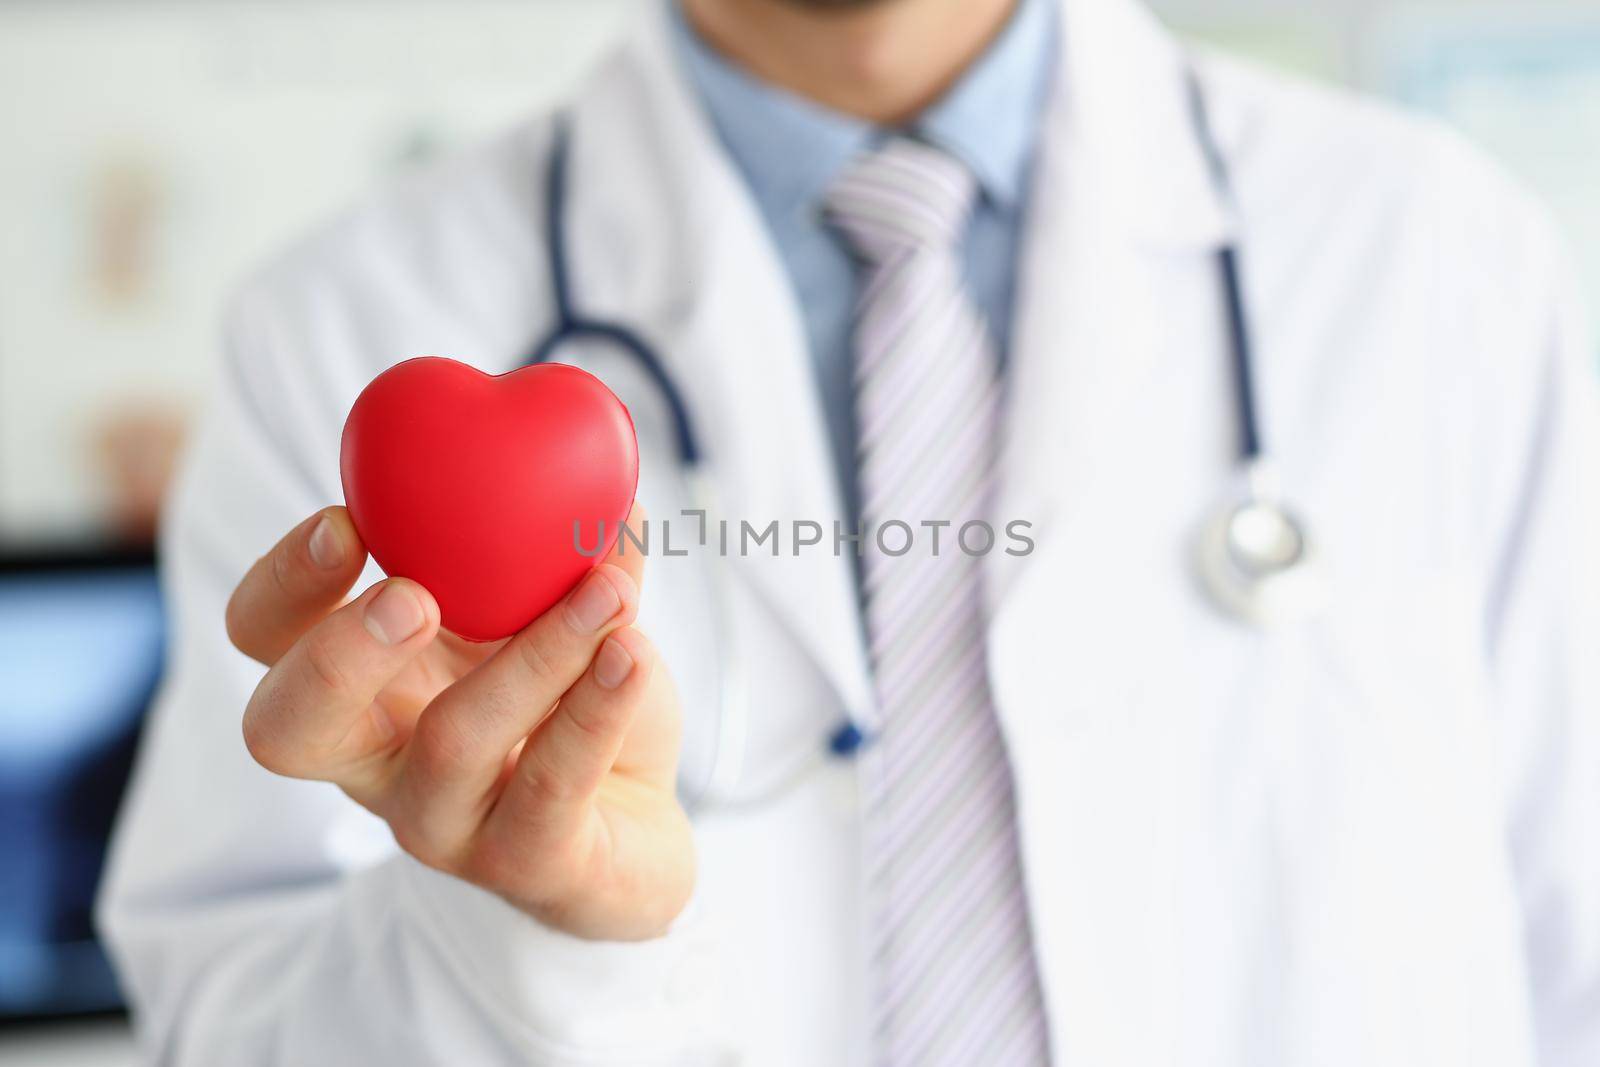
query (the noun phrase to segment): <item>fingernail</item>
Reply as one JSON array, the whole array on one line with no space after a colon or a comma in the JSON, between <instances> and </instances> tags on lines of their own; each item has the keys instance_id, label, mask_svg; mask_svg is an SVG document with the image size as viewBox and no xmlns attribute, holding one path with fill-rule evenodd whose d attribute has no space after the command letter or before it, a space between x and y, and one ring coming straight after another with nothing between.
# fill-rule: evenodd
<instances>
[{"instance_id":1,"label":"fingernail","mask_svg":"<svg viewBox=\"0 0 1600 1067\"><path fill-rule=\"evenodd\" d=\"M364 623L368 631L379 641L388 645L396 645L405 641L419 631L425 623L424 611L416 596L402 585L390 584L368 605L364 617Z\"/></svg>"},{"instance_id":2,"label":"fingernail","mask_svg":"<svg viewBox=\"0 0 1600 1067\"><path fill-rule=\"evenodd\" d=\"M330 519L324 516L319 519L309 539L308 550L312 561L320 568L329 570L334 569L343 564L345 557L344 547Z\"/></svg>"},{"instance_id":3,"label":"fingernail","mask_svg":"<svg viewBox=\"0 0 1600 1067\"><path fill-rule=\"evenodd\" d=\"M606 577L598 573L592 573L569 599L566 610L567 621L572 628L581 634L589 634L598 630L622 608L622 601L616 590Z\"/></svg>"},{"instance_id":4,"label":"fingernail","mask_svg":"<svg viewBox=\"0 0 1600 1067\"><path fill-rule=\"evenodd\" d=\"M608 690L617 688L627 679L634 665L634 661L621 643L608 637L603 643L596 657L594 669L596 682L600 687Z\"/></svg>"}]
</instances>

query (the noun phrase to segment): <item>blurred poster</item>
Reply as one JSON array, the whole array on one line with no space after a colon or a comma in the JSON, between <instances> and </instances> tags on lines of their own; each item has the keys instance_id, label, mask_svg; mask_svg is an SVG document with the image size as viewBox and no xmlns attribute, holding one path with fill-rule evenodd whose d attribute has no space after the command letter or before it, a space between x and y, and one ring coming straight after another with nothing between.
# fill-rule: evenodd
<instances>
[{"instance_id":1,"label":"blurred poster","mask_svg":"<svg viewBox=\"0 0 1600 1067\"><path fill-rule=\"evenodd\" d=\"M216 366L218 315L228 291L248 269L393 170L415 165L543 106L604 46L632 6L627 0L389 0L329 0L287 5L255 0L203 5L175 0L28 0L0 5L0 306L0 543L146 537L187 418Z\"/></svg>"},{"instance_id":2,"label":"blurred poster","mask_svg":"<svg viewBox=\"0 0 1600 1067\"><path fill-rule=\"evenodd\" d=\"M1435 7L1389 18L1380 37L1380 78L1403 103L1442 117L1490 151L1538 192L1555 213L1579 261L1592 320L1600 324L1600 12L1591 4L1564 8L1513 8L1496 15L1482 10L1457 12Z\"/></svg>"}]
</instances>

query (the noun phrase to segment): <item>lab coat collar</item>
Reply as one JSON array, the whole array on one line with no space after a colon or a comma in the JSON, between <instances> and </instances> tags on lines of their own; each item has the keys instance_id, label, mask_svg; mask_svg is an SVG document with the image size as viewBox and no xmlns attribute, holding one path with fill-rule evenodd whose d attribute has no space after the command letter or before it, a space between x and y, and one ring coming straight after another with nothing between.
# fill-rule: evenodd
<instances>
[{"instance_id":1,"label":"lab coat collar","mask_svg":"<svg viewBox=\"0 0 1600 1067\"><path fill-rule=\"evenodd\" d=\"M1018 0L1016 8L994 41L945 95L925 110L911 126L916 134L961 159L976 177L982 194L1009 213L1020 207L1058 52L1059 39L1056 0Z\"/></svg>"},{"instance_id":2,"label":"lab coat collar","mask_svg":"<svg viewBox=\"0 0 1600 1067\"><path fill-rule=\"evenodd\" d=\"M993 518L997 528L1014 521L1028 522L1035 542L1062 536L1071 519L1074 492L1094 479L1117 476L1116 457L1144 432L1136 410L1140 389L1160 367L1160 288L1179 255L1205 255L1234 237L1225 192L1216 186L1194 126L1187 55L1149 12L1132 0L1068 0L1062 10L1062 56L1045 119L1021 251L1009 368L1000 480ZM1031 566L1034 556L989 555L987 581L991 620L997 620L1006 600Z\"/></svg>"},{"instance_id":3,"label":"lab coat collar","mask_svg":"<svg viewBox=\"0 0 1600 1067\"><path fill-rule=\"evenodd\" d=\"M1187 80L1190 60L1183 46L1137 0L1065 0L1062 10L1063 54L1042 140L1072 162L1072 171L1061 176L1068 182L1090 172L1099 211L1138 242L1163 247L1215 246L1231 236L1232 222L1222 191L1217 188L1196 135Z\"/></svg>"}]
</instances>

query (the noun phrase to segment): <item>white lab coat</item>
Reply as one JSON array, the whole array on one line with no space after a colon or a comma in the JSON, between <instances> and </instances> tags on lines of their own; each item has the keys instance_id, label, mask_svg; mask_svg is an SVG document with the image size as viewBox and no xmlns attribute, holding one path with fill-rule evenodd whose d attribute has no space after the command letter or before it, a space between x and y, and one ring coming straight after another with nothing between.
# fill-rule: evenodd
<instances>
[{"instance_id":1,"label":"white lab coat","mask_svg":"<svg viewBox=\"0 0 1600 1067\"><path fill-rule=\"evenodd\" d=\"M1505 180L1446 133L1213 57L1200 64L1237 189L1237 220L1208 177L1188 117L1177 45L1131 0L1071 0L1026 231L998 518L1032 521L1036 552L990 556L992 685L1014 762L1036 946L1060 1064L1145 1067L1576 1067L1600 1063L1600 549L1595 396L1569 281L1544 218ZM378 198L286 254L245 289L228 323L226 374L184 468L165 533L166 586L175 615L171 673L145 743L101 910L151 1058L180 1065L867 1064L859 812L851 765L831 766L768 808L699 818L700 887L670 936L640 946L579 943L398 853L385 828L330 786L276 778L252 764L240 740L240 712L261 670L227 646L222 605L251 560L314 508L339 500L338 435L351 399L386 364L428 352L507 370L550 319L541 193L550 125L542 119ZM664 353L702 432L729 518L833 520L840 508L797 306L758 215L674 63L659 11L576 96L569 215L577 303L634 325ZM1190 576L1191 536L1232 476L1235 444L1215 246L1241 239L1266 433L1293 499L1319 538L1335 595L1323 616L1263 633L1217 615ZM849 561L816 552L735 560L737 625L753 692L752 774L823 738L840 709L870 706ZM687 573L691 561L651 560L644 622L678 676L690 722L690 764L714 707L705 595ZM680 507L657 403L619 370L607 372L638 415L647 469L641 495L658 518Z\"/></svg>"}]
</instances>

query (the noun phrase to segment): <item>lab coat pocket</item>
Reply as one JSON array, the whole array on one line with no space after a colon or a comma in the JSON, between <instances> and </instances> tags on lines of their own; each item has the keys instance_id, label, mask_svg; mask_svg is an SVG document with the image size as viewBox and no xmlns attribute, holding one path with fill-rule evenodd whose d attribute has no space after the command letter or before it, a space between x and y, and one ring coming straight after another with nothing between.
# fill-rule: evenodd
<instances>
[{"instance_id":1,"label":"lab coat pocket","mask_svg":"<svg viewBox=\"0 0 1600 1067\"><path fill-rule=\"evenodd\" d=\"M1291 1037L1306 1055L1321 1040L1360 1045L1365 1063L1515 1063L1514 1052L1486 1056L1479 1022L1520 1001L1518 931L1503 839L1487 694L1472 599L1465 590L1442 578L1398 583L1385 590L1348 589L1327 616L1277 640L1259 670L1261 711L1275 717L1273 799L1280 838L1290 851L1282 889L1286 922L1296 941L1285 979L1305 992L1304 1020Z\"/></svg>"}]
</instances>

